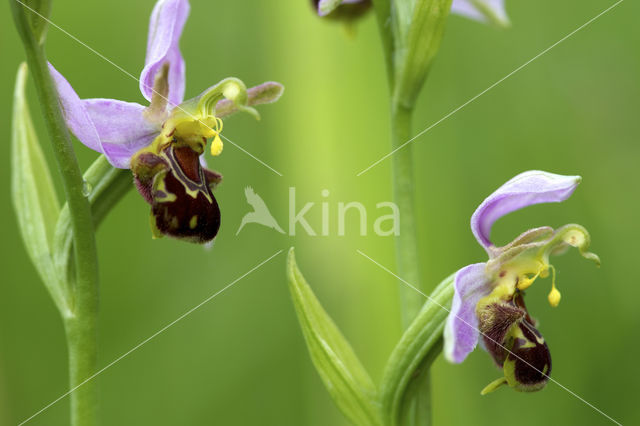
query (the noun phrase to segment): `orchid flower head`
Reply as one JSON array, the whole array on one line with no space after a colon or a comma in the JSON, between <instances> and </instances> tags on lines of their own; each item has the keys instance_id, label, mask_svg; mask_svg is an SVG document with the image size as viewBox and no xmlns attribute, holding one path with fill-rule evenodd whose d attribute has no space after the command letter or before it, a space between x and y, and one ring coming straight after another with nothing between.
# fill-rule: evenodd
<instances>
[{"instance_id":1,"label":"orchid flower head","mask_svg":"<svg viewBox=\"0 0 640 426\"><path fill-rule=\"evenodd\" d=\"M228 78L211 87L195 98L185 101L185 63L179 47L179 42L190 8L188 0L158 0L151 15L145 61L139 80L140 91L145 99L151 103L147 106L113 99L81 99L66 79L50 64L50 72L56 87L67 126L84 145L104 155L114 167L132 170L138 190L146 201L152 206L152 230L155 237L166 235L184 240L201 243L211 241L217 233L220 223L220 212L212 190L221 180L221 175L206 168L202 157L206 143L211 140L211 153L215 156L222 152L221 134L223 117L239 111L247 112L258 118L258 112L250 106L273 102L280 98L283 88L279 83L269 82L249 89L238 79Z\"/></svg>"},{"instance_id":2,"label":"orchid flower head","mask_svg":"<svg viewBox=\"0 0 640 426\"><path fill-rule=\"evenodd\" d=\"M520 391L534 391L543 388L547 383L551 369L551 356L545 340L536 328L536 321L531 318L524 304L524 292L539 278L553 277L548 300L552 306L559 306L560 294L555 283L555 269L550 263L550 256L562 253L571 247L577 248L582 256L599 264L599 257L587 251L590 243L589 233L580 225L571 224L555 229L548 227L535 228L524 232L507 245L498 247L491 242L490 235L492 225L500 218L512 212L531 205L564 201L570 197L581 180L580 176L564 176L541 171L527 171L511 179L483 201L473 214L471 220L471 229L478 243L487 251L488 261L465 266L456 273L454 281L454 296L444 333L444 355L450 362L461 363L479 343L490 354L497 366L503 369L505 375L484 388L483 393L489 392L504 384Z\"/></svg>"}]
</instances>

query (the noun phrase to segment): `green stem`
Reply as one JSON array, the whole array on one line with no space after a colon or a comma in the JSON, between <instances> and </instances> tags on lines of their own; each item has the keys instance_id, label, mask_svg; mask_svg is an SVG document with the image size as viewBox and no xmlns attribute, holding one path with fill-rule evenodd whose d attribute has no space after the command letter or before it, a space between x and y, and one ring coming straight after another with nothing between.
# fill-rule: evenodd
<instances>
[{"instance_id":1,"label":"green stem","mask_svg":"<svg viewBox=\"0 0 640 426\"><path fill-rule=\"evenodd\" d=\"M15 1L10 1L15 23L24 45L30 72L33 78L60 174L71 217L71 226L73 230L74 256L76 268L76 282L70 303L72 313L65 316L65 328L69 353L69 369L71 390L81 384L96 371L97 351L98 275L98 264L92 216L88 199L84 194L84 181L73 148L70 136L63 118L55 88L49 72L48 65L41 39L35 36L31 22L31 12ZM95 382L90 381L71 393L71 426L92 426L97 424L97 390Z\"/></svg>"},{"instance_id":2,"label":"green stem","mask_svg":"<svg viewBox=\"0 0 640 426\"><path fill-rule=\"evenodd\" d=\"M418 253L418 247L415 212L412 145L401 146L410 139L412 109L407 108L398 103L392 103L392 147L399 150L393 154L393 191L394 201L397 205L401 213L400 222L400 231L395 241L397 269L399 276L419 290L421 289ZM404 411L406 415L402 424L408 426L426 426L430 424L430 385L429 374L425 371L421 380L416 386L414 396L407 404ZM424 303L424 296L414 289L401 282L400 287L401 311L403 328L408 328Z\"/></svg>"},{"instance_id":3,"label":"green stem","mask_svg":"<svg viewBox=\"0 0 640 426\"><path fill-rule=\"evenodd\" d=\"M415 213L413 168L412 149L410 144L399 149L392 157L393 161L393 198L401 213L399 234L395 240L397 267L398 275L413 286L420 290L420 278L418 262L418 248ZM394 150L398 148L410 139L411 119L412 110L397 104L391 106L392 146ZM418 292L405 284L401 284L400 289L403 328L408 327L424 303L424 297Z\"/></svg>"},{"instance_id":4,"label":"green stem","mask_svg":"<svg viewBox=\"0 0 640 426\"><path fill-rule=\"evenodd\" d=\"M404 145L411 137L411 116L414 109L404 106L399 102L392 101L391 113L392 139L392 146L393 150L399 149L393 154L393 189L394 201L398 206L401 213L400 224L400 232L395 241L398 275L412 285L415 289L401 283L400 291L402 324L405 329L411 325L424 303L424 297L419 291L425 292L420 283L419 255L415 213L413 164L412 149L411 144ZM435 357L433 356L420 375L414 382L412 386L411 398L406 398L403 404L401 424L405 426L427 426L431 424L431 381L428 367Z\"/></svg>"},{"instance_id":5,"label":"green stem","mask_svg":"<svg viewBox=\"0 0 640 426\"><path fill-rule=\"evenodd\" d=\"M66 321L65 328L69 353L69 372L70 386L72 391L70 395L71 409L71 426L92 426L98 424L97 414L98 400L97 386L95 381L89 380L97 369L97 338L96 315L89 315L79 314L72 320Z\"/></svg>"},{"instance_id":6,"label":"green stem","mask_svg":"<svg viewBox=\"0 0 640 426\"><path fill-rule=\"evenodd\" d=\"M393 188L394 200L401 212L400 233L396 239L396 253L398 274L419 291L402 284L400 292L403 326L411 328L423 302L420 283L418 248L415 213L412 150L411 144L405 145L411 136L411 118L413 107L441 41L445 23L452 0L373 0L383 47L391 96L391 117L393 156ZM427 358L419 376L414 381L412 398L403 399L402 407L393 406L401 412L391 416L393 426L400 421L403 426L425 426L431 423L431 412L429 367L436 355Z\"/></svg>"},{"instance_id":7,"label":"green stem","mask_svg":"<svg viewBox=\"0 0 640 426\"><path fill-rule=\"evenodd\" d=\"M393 90L394 82L394 70L393 51L394 41L392 33L389 28L391 17L391 0L373 0L374 10L376 15L385 63L390 91Z\"/></svg>"}]
</instances>

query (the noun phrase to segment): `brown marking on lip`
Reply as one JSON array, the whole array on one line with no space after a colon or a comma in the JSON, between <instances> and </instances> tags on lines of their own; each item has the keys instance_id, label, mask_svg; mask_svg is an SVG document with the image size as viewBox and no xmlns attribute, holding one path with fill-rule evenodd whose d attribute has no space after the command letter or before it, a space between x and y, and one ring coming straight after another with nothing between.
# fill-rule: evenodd
<instances>
[{"instance_id":1,"label":"brown marking on lip","mask_svg":"<svg viewBox=\"0 0 640 426\"><path fill-rule=\"evenodd\" d=\"M518 326L522 332L526 340L520 339L516 339L507 358L515 363L514 374L520 390L527 391L535 391L544 387L548 381L551 370L551 357L549 349L546 343L537 329L525 320L519 323Z\"/></svg>"},{"instance_id":2,"label":"brown marking on lip","mask_svg":"<svg viewBox=\"0 0 640 426\"><path fill-rule=\"evenodd\" d=\"M170 142L160 155L146 152L139 155L132 166L136 185L139 192L152 207L152 212L155 229L165 235L175 238L197 243L203 243L213 240L217 234L221 223L220 208L211 190L223 179L220 174L203 168L199 161L199 154L188 146L177 147ZM197 221L191 221L197 215Z\"/></svg>"},{"instance_id":3,"label":"brown marking on lip","mask_svg":"<svg viewBox=\"0 0 640 426\"><path fill-rule=\"evenodd\" d=\"M164 177L164 186L166 190L176 196L175 200L167 202L154 202L151 206L157 229L164 234L174 238L185 240L197 243L205 243L212 240L216 236L220 226L221 218L219 206L208 185L203 185L204 189L197 192L197 196L195 198L186 192L184 184L178 179L174 173L167 173ZM194 215L198 217L197 223L192 227ZM192 168L200 168L199 163L197 165L189 164ZM198 162L196 155L193 161Z\"/></svg>"}]
</instances>

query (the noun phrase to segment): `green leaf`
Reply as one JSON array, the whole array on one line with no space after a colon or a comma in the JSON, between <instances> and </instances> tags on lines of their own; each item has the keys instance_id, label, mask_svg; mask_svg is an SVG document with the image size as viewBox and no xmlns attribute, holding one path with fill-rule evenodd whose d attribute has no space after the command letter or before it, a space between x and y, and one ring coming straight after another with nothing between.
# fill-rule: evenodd
<instances>
[{"instance_id":1,"label":"green leaf","mask_svg":"<svg viewBox=\"0 0 640 426\"><path fill-rule=\"evenodd\" d=\"M392 27L394 43L394 67L395 71L394 102L406 108L412 108L425 80L434 58L440 46L446 22L451 6L451 0L394 0L392 11Z\"/></svg>"},{"instance_id":2,"label":"green leaf","mask_svg":"<svg viewBox=\"0 0 640 426\"><path fill-rule=\"evenodd\" d=\"M46 160L41 149L34 129L25 95L25 89L27 74L27 67L24 63L19 66L14 95L14 104L12 130L12 197L22 238L28 253L40 276L62 314L68 313L68 295L54 268L51 254L55 228L60 210L54 187Z\"/></svg>"},{"instance_id":3,"label":"green leaf","mask_svg":"<svg viewBox=\"0 0 640 426\"><path fill-rule=\"evenodd\" d=\"M376 388L365 369L361 364L348 342L322 307L302 275L296 264L293 247L289 252L287 268L289 287L297 314L311 358L319 374L327 389L338 406L348 419L357 425L382 425Z\"/></svg>"},{"instance_id":4,"label":"green leaf","mask_svg":"<svg viewBox=\"0 0 640 426\"><path fill-rule=\"evenodd\" d=\"M427 374L430 365L441 351L442 347L442 335L451 304L454 291L453 284L455 273L440 283L433 292L417 316L407 329L394 349L385 368L380 389L380 395L386 424L393 425L402 425L412 393L419 385L424 374Z\"/></svg>"},{"instance_id":5,"label":"green leaf","mask_svg":"<svg viewBox=\"0 0 640 426\"><path fill-rule=\"evenodd\" d=\"M377 22L383 49L387 71L387 76L390 83L390 87L393 87L393 83L392 79L393 75L393 40L390 25L391 17L391 7L390 0L373 0L373 4L376 15Z\"/></svg>"},{"instance_id":6,"label":"green leaf","mask_svg":"<svg viewBox=\"0 0 640 426\"><path fill-rule=\"evenodd\" d=\"M83 175L85 187L91 206L94 225L96 229L107 214L133 186L131 171L112 167L105 156L101 154ZM74 283L75 279L73 260L73 236L70 213L66 203L61 210L55 230L53 258L57 273L63 282Z\"/></svg>"}]
</instances>

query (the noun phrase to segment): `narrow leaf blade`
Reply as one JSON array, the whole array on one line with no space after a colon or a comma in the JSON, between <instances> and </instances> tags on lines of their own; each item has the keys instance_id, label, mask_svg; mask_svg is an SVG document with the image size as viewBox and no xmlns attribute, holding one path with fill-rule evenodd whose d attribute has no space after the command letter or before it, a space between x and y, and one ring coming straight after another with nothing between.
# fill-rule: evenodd
<instances>
[{"instance_id":1,"label":"narrow leaf blade","mask_svg":"<svg viewBox=\"0 0 640 426\"><path fill-rule=\"evenodd\" d=\"M25 93L27 70L26 64L22 63L19 69L16 82L12 128L12 198L17 217L20 232L27 251L47 288L61 311L66 307L65 293L55 272L52 259L51 250L56 224L60 210L49 168L39 144L29 111Z\"/></svg>"},{"instance_id":2,"label":"narrow leaf blade","mask_svg":"<svg viewBox=\"0 0 640 426\"><path fill-rule=\"evenodd\" d=\"M287 267L289 287L298 317L311 358L321 378L332 397L345 416L355 424L360 425L377 425L381 424L379 403L377 401L377 391L375 386L348 342L323 308L297 267L293 248L289 253Z\"/></svg>"}]
</instances>

